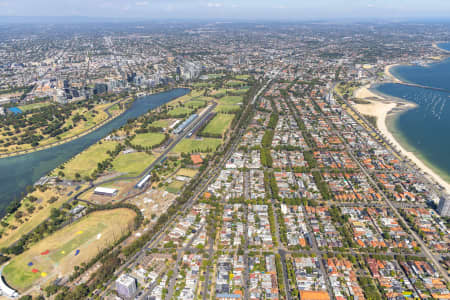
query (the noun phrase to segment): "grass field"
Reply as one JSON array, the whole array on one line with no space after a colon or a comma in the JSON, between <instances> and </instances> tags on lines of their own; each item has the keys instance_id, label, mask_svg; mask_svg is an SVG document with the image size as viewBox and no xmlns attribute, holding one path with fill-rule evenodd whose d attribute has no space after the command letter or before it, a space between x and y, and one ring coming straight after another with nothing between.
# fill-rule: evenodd
<instances>
[{"instance_id":1,"label":"grass field","mask_svg":"<svg viewBox=\"0 0 450 300\"><path fill-rule=\"evenodd\" d=\"M165 134L156 132L150 132L148 133L138 134L131 140L131 144L135 145L139 145L145 147L152 147L161 143L165 138Z\"/></svg>"},{"instance_id":2,"label":"grass field","mask_svg":"<svg viewBox=\"0 0 450 300\"><path fill-rule=\"evenodd\" d=\"M226 85L229 86L233 87L244 86L246 83L244 81L236 80L230 80L226 82Z\"/></svg>"},{"instance_id":3,"label":"grass field","mask_svg":"<svg viewBox=\"0 0 450 300\"><path fill-rule=\"evenodd\" d=\"M201 140L193 139L184 139L176 146L175 147L173 151L177 153L205 152L204 153L208 152L212 152L216 150L218 146L222 143L222 139L212 138L202 138Z\"/></svg>"},{"instance_id":4,"label":"grass field","mask_svg":"<svg viewBox=\"0 0 450 300\"><path fill-rule=\"evenodd\" d=\"M49 102L41 102L37 103L27 104L18 107L24 112L34 109L43 107L48 106L52 103Z\"/></svg>"},{"instance_id":5,"label":"grass field","mask_svg":"<svg viewBox=\"0 0 450 300\"><path fill-rule=\"evenodd\" d=\"M156 159L153 155L150 155L144 152L133 152L135 153L122 154L117 157L113 162L113 170L120 173L124 173L128 176L138 176L142 172Z\"/></svg>"},{"instance_id":6,"label":"grass field","mask_svg":"<svg viewBox=\"0 0 450 300\"><path fill-rule=\"evenodd\" d=\"M70 187L63 187L58 191L54 188L50 188L43 192L39 190L34 191L31 195L39 199L34 204L27 200L26 199L18 210L24 212L24 217L21 218L22 224L12 215L6 219L7 223L16 227L16 229L7 228L3 228L2 232L2 236L0 240L0 248L8 247L19 239L25 234L29 232L50 216L50 212L52 208L59 208L68 198L67 194L71 191L75 191L75 186ZM29 213L26 208L30 206L34 206L35 208L34 212ZM57 201L49 204L48 200L53 197L58 197Z\"/></svg>"},{"instance_id":7,"label":"grass field","mask_svg":"<svg viewBox=\"0 0 450 300\"><path fill-rule=\"evenodd\" d=\"M90 176L97 167L98 163L108 158L109 156L106 152L109 150L114 150L118 142L104 142L104 141L100 144L98 143L93 145L87 149L65 164L65 168L63 171L65 174L65 178L72 179L76 179L75 174L77 173L81 175L81 177ZM59 169L54 170L55 176L59 170Z\"/></svg>"},{"instance_id":8,"label":"grass field","mask_svg":"<svg viewBox=\"0 0 450 300\"><path fill-rule=\"evenodd\" d=\"M239 110L241 106L240 105L236 105L230 104L232 105L224 104L219 104L214 110L215 112L222 113L231 113L235 112Z\"/></svg>"},{"instance_id":9,"label":"grass field","mask_svg":"<svg viewBox=\"0 0 450 300\"><path fill-rule=\"evenodd\" d=\"M251 76L247 75L243 74L245 75L238 75L234 77L238 80L246 80L250 78L250 77Z\"/></svg>"},{"instance_id":10,"label":"grass field","mask_svg":"<svg viewBox=\"0 0 450 300\"><path fill-rule=\"evenodd\" d=\"M169 184L166 188L166 191L170 193L177 194L182 188L184 186L184 182L175 180Z\"/></svg>"},{"instance_id":11,"label":"grass field","mask_svg":"<svg viewBox=\"0 0 450 300\"><path fill-rule=\"evenodd\" d=\"M12 259L8 265L3 269L3 275L7 283L14 288L22 292L34 284L45 285L58 277L66 276L72 273L74 266L78 265L91 259L103 248L114 242L114 239L119 239L128 229L133 222L136 214L133 210L122 208L112 210L95 212L70 225L67 226L42 240L20 255ZM75 250L79 250L79 254L75 256ZM48 250L48 254L42 254ZM27 266L31 262L33 266ZM38 271L33 273L33 269Z\"/></svg>"},{"instance_id":12,"label":"grass field","mask_svg":"<svg viewBox=\"0 0 450 300\"><path fill-rule=\"evenodd\" d=\"M151 123L150 126L163 128L167 128L169 125L169 120L165 119L160 119L162 120L158 120Z\"/></svg>"},{"instance_id":13,"label":"grass field","mask_svg":"<svg viewBox=\"0 0 450 300\"><path fill-rule=\"evenodd\" d=\"M223 77L224 76L226 75L222 74L218 73L220 74L208 74L207 77L208 75L208 80L211 80Z\"/></svg>"},{"instance_id":14,"label":"grass field","mask_svg":"<svg viewBox=\"0 0 450 300\"><path fill-rule=\"evenodd\" d=\"M226 131L229 127L234 117L234 115L230 114L221 114L219 113L209 122L202 132L202 133L206 133L210 134L219 135L223 136Z\"/></svg>"},{"instance_id":15,"label":"grass field","mask_svg":"<svg viewBox=\"0 0 450 300\"><path fill-rule=\"evenodd\" d=\"M211 95L216 98L220 98L226 96L227 92L227 90L225 89L218 89L220 90L215 90L211 92Z\"/></svg>"},{"instance_id":16,"label":"grass field","mask_svg":"<svg viewBox=\"0 0 450 300\"><path fill-rule=\"evenodd\" d=\"M197 99L193 99L185 103L185 106L195 108L197 108L205 106L205 101L203 100Z\"/></svg>"},{"instance_id":17,"label":"grass field","mask_svg":"<svg viewBox=\"0 0 450 300\"><path fill-rule=\"evenodd\" d=\"M180 116L183 115L187 115L191 114L194 110L193 108L189 108L187 105L183 107L180 106L173 109L168 112L168 115L172 117Z\"/></svg>"},{"instance_id":18,"label":"grass field","mask_svg":"<svg viewBox=\"0 0 450 300\"><path fill-rule=\"evenodd\" d=\"M234 104L238 104L243 102L243 100L242 96L226 96L221 98L217 101L221 104L228 105Z\"/></svg>"},{"instance_id":19,"label":"grass field","mask_svg":"<svg viewBox=\"0 0 450 300\"><path fill-rule=\"evenodd\" d=\"M248 89L249 88L242 88L240 89L228 90L228 92L234 94L238 95L242 95L246 93L247 93Z\"/></svg>"}]
</instances>

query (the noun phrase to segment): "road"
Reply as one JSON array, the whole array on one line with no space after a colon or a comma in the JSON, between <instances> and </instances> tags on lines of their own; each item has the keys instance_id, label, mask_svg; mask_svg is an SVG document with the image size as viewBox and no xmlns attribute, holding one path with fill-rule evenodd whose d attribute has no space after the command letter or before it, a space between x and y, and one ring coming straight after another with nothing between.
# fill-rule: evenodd
<instances>
[{"instance_id":1,"label":"road","mask_svg":"<svg viewBox=\"0 0 450 300\"><path fill-rule=\"evenodd\" d=\"M152 171L154 167L161 163L167 156L176 146L180 142L186 137L193 128L207 117L209 113L213 111L217 104L215 101L209 109L189 125L184 131L177 135L174 141L162 152L158 158L149 165L140 175L133 177L121 177L120 180L134 180L145 177L147 175ZM117 178L110 179L93 184L92 182L88 187L78 192L74 197L75 200L81 200L77 198L82 194L91 189L95 187L107 184L113 182L117 181ZM129 198L134 197L139 194L134 194L119 201L120 202Z\"/></svg>"},{"instance_id":2,"label":"road","mask_svg":"<svg viewBox=\"0 0 450 300\"><path fill-rule=\"evenodd\" d=\"M250 100L235 128L240 128L236 136L231 142L231 146L223 156L218 164L214 166L211 163L204 172L205 175L202 180L198 183L196 191L194 193L182 207L178 213L171 216L164 226L163 226L143 248L125 262L114 274L117 276L127 269L132 268L140 262L139 257L143 256L147 250L153 248L163 239L168 228L176 222L184 212L186 212L205 191L210 183L212 183L217 177L228 159L229 159L239 143L245 131L240 125L243 121L243 116L245 116L245 111L251 108L261 93L267 88L274 78L271 78L255 95L251 101ZM191 126L183 131L183 132L174 142L178 142L188 134L193 126L197 123L195 121ZM113 280L111 279L104 285L111 287ZM143 172L142 176L148 173L152 166L149 166L146 171ZM160 157L167 154L171 150L167 149ZM108 288L100 294L103 296L108 290ZM204 112L203 116L207 116L209 114ZM173 148L174 144L168 147Z\"/></svg>"},{"instance_id":3,"label":"road","mask_svg":"<svg viewBox=\"0 0 450 300\"><path fill-rule=\"evenodd\" d=\"M411 229L409 225L404 219L398 211L397 207L394 206L392 202L378 186L371 176L368 171L359 161L355 156L352 149L345 140L336 129L335 132L339 137L345 144L347 151L351 157L358 165L368 179L372 185L383 198L384 200L392 210L395 213L396 217L404 223L410 233L421 247L422 250L435 267L446 281L449 282L449 278L446 271L442 267L428 248L419 236ZM334 125L330 123L326 117L326 119L330 127L334 129ZM338 96L341 100L345 101L339 94ZM370 135L370 131L366 132Z\"/></svg>"}]
</instances>

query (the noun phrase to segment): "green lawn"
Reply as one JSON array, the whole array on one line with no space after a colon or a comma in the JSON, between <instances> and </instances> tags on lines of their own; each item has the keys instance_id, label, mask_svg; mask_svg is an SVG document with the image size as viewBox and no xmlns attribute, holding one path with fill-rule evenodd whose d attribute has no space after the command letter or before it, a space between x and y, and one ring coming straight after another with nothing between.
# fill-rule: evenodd
<instances>
[{"instance_id":1,"label":"green lawn","mask_svg":"<svg viewBox=\"0 0 450 300\"><path fill-rule=\"evenodd\" d=\"M237 105L230 104L232 105L224 104L219 104L214 110L215 112L222 113L226 113L235 112L239 110L241 106L236 104Z\"/></svg>"},{"instance_id":2,"label":"green lawn","mask_svg":"<svg viewBox=\"0 0 450 300\"><path fill-rule=\"evenodd\" d=\"M226 96L221 98L217 101L221 104L235 104L242 103L243 101L243 97L241 96Z\"/></svg>"},{"instance_id":3,"label":"green lawn","mask_svg":"<svg viewBox=\"0 0 450 300\"><path fill-rule=\"evenodd\" d=\"M234 77L238 80L248 80L250 77L250 75L245 75L245 74L243 75L238 75Z\"/></svg>"},{"instance_id":4,"label":"green lawn","mask_svg":"<svg viewBox=\"0 0 450 300\"><path fill-rule=\"evenodd\" d=\"M246 92L250 89L246 88L243 88L239 89L227 90L229 91L227 92L238 95L242 95L246 93L248 93Z\"/></svg>"},{"instance_id":5,"label":"green lawn","mask_svg":"<svg viewBox=\"0 0 450 300\"><path fill-rule=\"evenodd\" d=\"M145 169L147 167L155 160L155 157L144 152L133 152L135 153L122 154L115 158L113 162L113 170L120 173L124 173L128 176L137 176L142 173Z\"/></svg>"},{"instance_id":6,"label":"green lawn","mask_svg":"<svg viewBox=\"0 0 450 300\"><path fill-rule=\"evenodd\" d=\"M244 86L246 83L244 81L236 80L231 80L225 83L227 84L225 85L233 87Z\"/></svg>"},{"instance_id":7,"label":"green lawn","mask_svg":"<svg viewBox=\"0 0 450 300\"><path fill-rule=\"evenodd\" d=\"M201 139L184 139L175 147L173 151L177 153L182 153L201 152L205 153L208 152L212 152L216 150L218 146L222 143L222 139L212 138L203 138Z\"/></svg>"},{"instance_id":8,"label":"green lawn","mask_svg":"<svg viewBox=\"0 0 450 300\"><path fill-rule=\"evenodd\" d=\"M52 103L49 102L38 102L40 103L35 103L19 106L20 109L24 112L34 109L43 107L48 106Z\"/></svg>"},{"instance_id":9,"label":"green lawn","mask_svg":"<svg viewBox=\"0 0 450 300\"><path fill-rule=\"evenodd\" d=\"M229 127L235 115L231 114L221 114L219 113L212 119L204 129L201 133L206 133L215 135L219 135L223 136L226 131Z\"/></svg>"},{"instance_id":10,"label":"green lawn","mask_svg":"<svg viewBox=\"0 0 450 300\"><path fill-rule=\"evenodd\" d=\"M165 134L157 132L150 132L148 133L138 134L131 140L131 144L135 145L139 145L143 147L152 147L159 144L164 141L165 137Z\"/></svg>"},{"instance_id":11,"label":"green lawn","mask_svg":"<svg viewBox=\"0 0 450 300\"><path fill-rule=\"evenodd\" d=\"M166 188L166 191L170 193L176 194L181 190L184 185L184 182L175 180L176 181L171 182Z\"/></svg>"},{"instance_id":12,"label":"green lawn","mask_svg":"<svg viewBox=\"0 0 450 300\"><path fill-rule=\"evenodd\" d=\"M93 145L86 150L81 153L65 164L64 170L62 170L65 174L65 178L72 179L76 179L75 173L81 174L81 177L90 176L97 167L98 162L99 163L110 157L107 153L108 150L111 151L115 149L117 142L112 141L108 142L103 141L101 144L99 143ZM60 169L55 169L55 176Z\"/></svg>"},{"instance_id":13,"label":"green lawn","mask_svg":"<svg viewBox=\"0 0 450 300\"><path fill-rule=\"evenodd\" d=\"M206 102L203 100L198 99L194 99L192 100L191 100L185 103L185 107L186 106L190 108L197 108L205 106Z\"/></svg>"},{"instance_id":14,"label":"green lawn","mask_svg":"<svg viewBox=\"0 0 450 300\"><path fill-rule=\"evenodd\" d=\"M180 106L175 108L174 109L169 111L168 114L169 116L174 117L184 115L188 115L190 114L195 110L192 108L187 107L189 106L185 106L183 107Z\"/></svg>"},{"instance_id":15,"label":"green lawn","mask_svg":"<svg viewBox=\"0 0 450 300\"><path fill-rule=\"evenodd\" d=\"M151 123L150 126L155 127L163 128L167 128L169 125L169 120L165 119L160 119L162 120L158 120Z\"/></svg>"},{"instance_id":16,"label":"green lawn","mask_svg":"<svg viewBox=\"0 0 450 300\"><path fill-rule=\"evenodd\" d=\"M109 108L109 112L112 112L120 110L120 108L119 104L115 104Z\"/></svg>"},{"instance_id":17,"label":"green lawn","mask_svg":"<svg viewBox=\"0 0 450 300\"><path fill-rule=\"evenodd\" d=\"M212 93L210 94L216 98L220 98L224 96L226 96L227 90L225 89L218 89L220 90L215 90L211 92Z\"/></svg>"},{"instance_id":18,"label":"green lawn","mask_svg":"<svg viewBox=\"0 0 450 300\"><path fill-rule=\"evenodd\" d=\"M208 80L210 80L220 78L224 76L224 74L208 74L207 77L208 75Z\"/></svg>"}]
</instances>

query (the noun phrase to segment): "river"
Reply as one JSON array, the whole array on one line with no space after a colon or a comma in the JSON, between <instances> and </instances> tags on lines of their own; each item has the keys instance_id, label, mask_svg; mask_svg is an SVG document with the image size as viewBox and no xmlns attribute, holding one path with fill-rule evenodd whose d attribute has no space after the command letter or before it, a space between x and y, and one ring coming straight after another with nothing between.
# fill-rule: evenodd
<instances>
[{"instance_id":1,"label":"river","mask_svg":"<svg viewBox=\"0 0 450 300\"><path fill-rule=\"evenodd\" d=\"M18 156L5 158L0 159L0 214L4 215L4 210L14 198L19 198L27 186L31 185L44 175L48 174L52 170L106 136L115 129L119 128L125 124L129 120L140 116L151 110L172 100L188 93L189 89L173 89L173 90L143 97L136 99L128 110L121 115L104 125L90 133L77 139L61 145L35 152Z\"/></svg>"}]
</instances>

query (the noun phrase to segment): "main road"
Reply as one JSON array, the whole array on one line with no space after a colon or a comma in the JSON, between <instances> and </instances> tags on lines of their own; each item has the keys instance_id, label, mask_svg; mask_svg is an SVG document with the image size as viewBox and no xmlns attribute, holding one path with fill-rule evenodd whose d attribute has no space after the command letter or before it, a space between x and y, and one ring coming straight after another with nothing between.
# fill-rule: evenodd
<instances>
[{"instance_id":1,"label":"main road","mask_svg":"<svg viewBox=\"0 0 450 300\"><path fill-rule=\"evenodd\" d=\"M410 233L418 243L421 247L424 253L430 261L434 264L436 268L444 279L449 283L449 278L446 271L445 271L429 249L418 235L411 229L409 225L398 211L398 209L394 206L392 202L378 186L371 176L367 170L359 161L355 156L351 148L345 140L336 129L335 132L345 144L347 151L363 172L366 176L370 182L382 196L385 201L395 214L399 220L401 220L405 225ZM333 128L335 127L327 120L328 124ZM339 95L337 96L345 102L345 100ZM370 135L369 131L363 127L367 132ZM378 136L379 136L378 132L374 131Z\"/></svg>"},{"instance_id":2,"label":"main road","mask_svg":"<svg viewBox=\"0 0 450 300\"><path fill-rule=\"evenodd\" d=\"M223 156L219 163L214 166L210 164L204 172L205 175L198 185L194 193L182 207L180 211L176 214L172 215L166 223L153 237L144 247L124 263L114 274L117 276L127 269L132 268L139 263L141 257L145 254L148 249L151 249L157 245L165 236L167 229L178 220L183 213L193 206L195 202L205 191L208 186L216 179L220 172L220 171L235 150L241 139L245 131L241 126L246 111L250 109L262 93L269 86L279 73L281 71L276 71L275 75L262 87L259 90L249 102L236 126L238 131L236 137L231 142L231 146ZM187 135L191 128L184 130L182 135L176 139L179 141ZM114 280L109 280L106 285L106 286L110 287ZM162 155L166 154L171 151L166 149ZM108 288L100 294L104 295L108 289ZM149 172L147 169L143 175ZM206 277L205 282L209 280ZM206 117L207 113L204 114Z\"/></svg>"}]
</instances>

